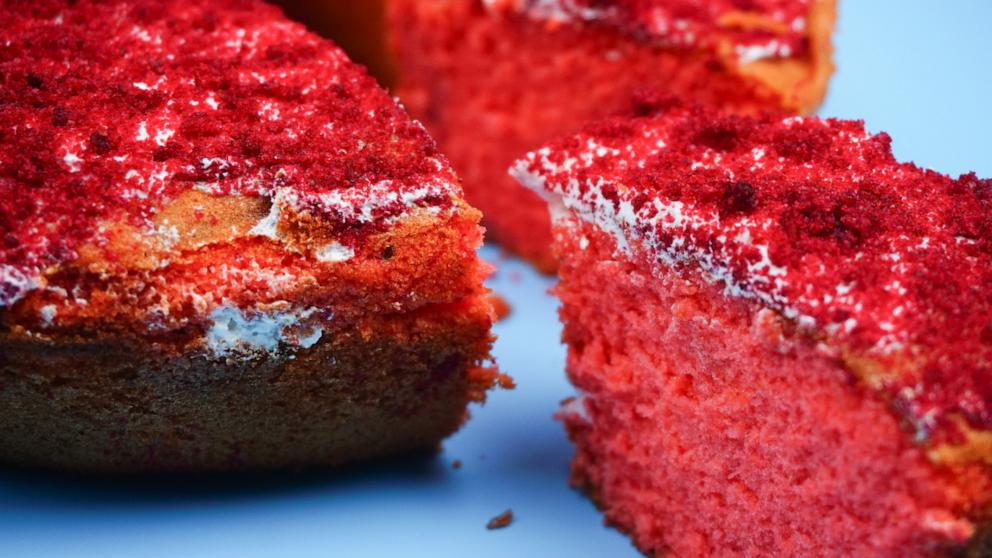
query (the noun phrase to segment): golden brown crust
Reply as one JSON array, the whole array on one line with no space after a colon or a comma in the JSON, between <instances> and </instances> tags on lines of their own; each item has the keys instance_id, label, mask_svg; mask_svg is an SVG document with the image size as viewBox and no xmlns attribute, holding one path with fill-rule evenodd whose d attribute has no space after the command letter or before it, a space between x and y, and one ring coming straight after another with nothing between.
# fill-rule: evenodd
<instances>
[{"instance_id":1,"label":"golden brown crust","mask_svg":"<svg viewBox=\"0 0 992 558\"><path fill-rule=\"evenodd\" d=\"M958 416L954 420L959 436L951 441L946 437L928 437L921 445L928 458L936 464L953 468L976 466L986 469L992 479L992 432L973 428L963 418ZM879 392L886 382L904 376L907 370L917 370L920 364L910 357L911 352L907 351L889 358L887 362L882 362L870 355L841 349L843 365L867 388ZM907 425L908 433L915 429L914 425Z\"/></svg>"},{"instance_id":2,"label":"golden brown crust","mask_svg":"<svg viewBox=\"0 0 992 558\"><path fill-rule=\"evenodd\" d=\"M808 21L810 47L809 54L802 58L770 59L758 60L743 66L738 66L733 48L725 44L722 50L725 63L743 77L753 79L772 95L781 98L781 106L787 111L802 114L814 113L825 97L830 78L835 69L832 59L833 49L831 39L836 20L836 0L816 0L812 5ZM766 28L774 32L779 22L753 16L748 18L732 17L727 20L726 15L722 24L752 28Z\"/></svg>"}]
</instances>

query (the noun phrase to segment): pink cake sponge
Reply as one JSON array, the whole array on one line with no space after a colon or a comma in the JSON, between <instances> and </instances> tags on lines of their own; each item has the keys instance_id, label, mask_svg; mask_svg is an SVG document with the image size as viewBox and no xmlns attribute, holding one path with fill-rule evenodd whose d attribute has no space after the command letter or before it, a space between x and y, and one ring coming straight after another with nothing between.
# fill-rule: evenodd
<instances>
[{"instance_id":1,"label":"pink cake sponge","mask_svg":"<svg viewBox=\"0 0 992 558\"><path fill-rule=\"evenodd\" d=\"M868 134L860 122L774 116L741 117L644 97L631 117L606 121L530 154L511 171L521 182L549 198L555 220L555 249L561 261L559 287L569 377L581 393L560 414L576 447L574 482L588 490L612 524L631 534L639 549L658 556L856 556L861 557L988 556L990 484L992 312L992 182L967 175L955 180L893 159L888 136Z\"/></svg>"}]
</instances>

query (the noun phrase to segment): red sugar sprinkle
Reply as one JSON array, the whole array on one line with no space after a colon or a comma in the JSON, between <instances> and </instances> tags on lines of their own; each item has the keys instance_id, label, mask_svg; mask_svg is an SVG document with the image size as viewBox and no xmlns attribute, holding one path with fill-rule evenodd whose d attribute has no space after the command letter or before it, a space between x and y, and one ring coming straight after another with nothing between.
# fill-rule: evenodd
<instances>
[{"instance_id":1,"label":"red sugar sprinkle","mask_svg":"<svg viewBox=\"0 0 992 558\"><path fill-rule=\"evenodd\" d=\"M48 0L4 3L5 22L0 29L0 254L0 307L11 304L33 285L39 270L75 259L78 245L98 239L98 223L110 220L146 225L159 208L177 195L194 188L217 194L268 196L281 189L291 191L299 209L318 213L353 236L413 206L447 206L456 180L430 138L361 68L350 63L340 50L283 18L279 10L254 0L221 0L214 2L150 0L112 2Z\"/></svg>"},{"instance_id":2,"label":"red sugar sprinkle","mask_svg":"<svg viewBox=\"0 0 992 558\"><path fill-rule=\"evenodd\" d=\"M887 134L869 135L862 122L774 116L755 118L735 117L648 99L638 104L639 117L606 121L530 155L513 172L528 185L562 195L565 206L616 236L622 249L629 242L662 265L696 269L726 286L728 294L754 299L796 320L801 328L829 340L831 346L866 354L888 366L896 375L884 381L883 390L916 427L921 439L954 433L953 416L960 416L978 428L992 428L992 182L971 174L955 179L893 159Z\"/></svg>"}]
</instances>

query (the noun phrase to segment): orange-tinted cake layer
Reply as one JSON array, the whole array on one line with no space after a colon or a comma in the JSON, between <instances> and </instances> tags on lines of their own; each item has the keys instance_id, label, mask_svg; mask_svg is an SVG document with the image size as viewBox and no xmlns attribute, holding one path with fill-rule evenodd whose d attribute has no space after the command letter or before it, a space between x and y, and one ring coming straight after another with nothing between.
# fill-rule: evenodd
<instances>
[{"instance_id":1,"label":"orange-tinted cake layer","mask_svg":"<svg viewBox=\"0 0 992 558\"><path fill-rule=\"evenodd\" d=\"M468 198L483 210L495 240L545 269L553 268L547 214L538 196L520 188L505 176L505 168L521 154L558 135L573 131L585 122L619 111L634 90L650 87L740 113L762 111L811 112L822 101L832 69L830 39L834 18L834 3L829 0L730 2L663 0L597 2L577 1L435 1L389 0L388 13L392 45L398 68L398 92L413 114L424 121L465 180Z\"/></svg>"},{"instance_id":2,"label":"orange-tinted cake layer","mask_svg":"<svg viewBox=\"0 0 992 558\"><path fill-rule=\"evenodd\" d=\"M339 50L261 2L232 0L212 3L151 1L2 3L6 21L0 33L0 323L0 398L5 398L3 457L10 461L85 468L222 468L231 453L242 467L327 463L432 445L459 425L467 400L477 398L494 377L477 369L489 356L491 310L481 283L487 269L473 254L481 239L477 212L462 201L459 180L424 129ZM280 449L278 436L302 439ZM60 402L45 411L44 397ZM60 455L43 453L61 445Z\"/></svg>"},{"instance_id":3,"label":"orange-tinted cake layer","mask_svg":"<svg viewBox=\"0 0 992 558\"><path fill-rule=\"evenodd\" d=\"M770 555L933 556L969 548L980 555L989 514L992 455L992 340L989 325L992 320L992 182L968 175L955 179L894 160L886 134L870 135L859 122L776 116L737 117L644 97L636 105L637 116L606 121L531 154L512 170L523 183L548 196L557 214L557 248L562 258L561 285L570 377L584 395L562 413L579 448L574 469L613 520L647 551L681 556Z\"/></svg>"}]
</instances>

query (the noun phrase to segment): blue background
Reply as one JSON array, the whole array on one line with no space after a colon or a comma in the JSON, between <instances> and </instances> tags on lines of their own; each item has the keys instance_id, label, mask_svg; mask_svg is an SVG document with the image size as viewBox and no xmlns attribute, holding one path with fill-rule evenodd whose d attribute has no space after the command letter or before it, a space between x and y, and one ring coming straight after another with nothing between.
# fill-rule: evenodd
<instances>
[{"instance_id":1,"label":"blue background","mask_svg":"<svg viewBox=\"0 0 992 558\"><path fill-rule=\"evenodd\" d=\"M570 447L559 425L551 419L559 401L571 393L562 371L564 358L553 300L545 293L552 283L515 260L503 258L495 247L482 253L501 268L490 284L513 305L513 316L498 325L497 359L519 384L515 391L494 393L463 430L445 443L445 451L435 458L373 466L333 473L275 474L199 479L86 479L0 470L0 557L94 556L181 556L186 557L333 556L638 556L625 537L605 527L591 503L567 486ZM975 169L981 176L992 176L990 150L992 78L990 30L992 2L985 0L935 2L931 0L843 0L836 41L838 70L822 115L865 119L871 131L889 131L898 157L953 175ZM491 532L483 528L488 519L510 507L517 519L509 529ZM455 458L464 463L458 471L450 466Z\"/></svg>"}]
</instances>

